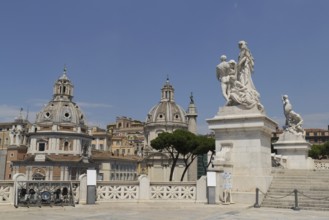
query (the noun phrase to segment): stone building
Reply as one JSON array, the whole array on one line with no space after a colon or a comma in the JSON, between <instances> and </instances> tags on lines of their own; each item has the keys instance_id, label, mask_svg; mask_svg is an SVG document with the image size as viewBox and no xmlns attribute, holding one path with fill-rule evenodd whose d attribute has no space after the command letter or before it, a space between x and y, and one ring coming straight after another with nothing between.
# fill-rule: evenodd
<instances>
[{"instance_id":1,"label":"stone building","mask_svg":"<svg viewBox=\"0 0 329 220\"><path fill-rule=\"evenodd\" d=\"M109 130L103 129L95 126L90 129L93 139L91 143L91 146L92 150L106 151L110 151L111 153L111 141L112 135L107 131Z\"/></svg>"},{"instance_id":2,"label":"stone building","mask_svg":"<svg viewBox=\"0 0 329 220\"><path fill-rule=\"evenodd\" d=\"M16 160L19 158L24 158L27 150L27 139L26 135L31 124L27 119L23 119L22 112L22 108L19 115L13 122L4 123L0 123L0 180L9 179L12 177L11 170L11 161Z\"/></svg>"},{"instance_id":3,"label":"stone building","mask_svg":"<svg viewBox=\"0 0 329 220\"><path fill-rule=\"evenodd\" d=\"M144 169L146 169L150 179L153 181L168 181L170 172L170 157L164 153L158 152L151 147L151 141L157 137L161 132L172 132L178 129L188 130L194 133L197 132L196 124L197 112L196 107L194 103L193 96L190 97L191 101L187 112L179 105L175 103L174 94L174 88L170 83L168 78L161 90L161 101L151 108L147 115L147 116L144 128L145 142L143 153L144 158ZM196 161L190 166L187 177L185 175L185 180L197 180L197 161ZM179 181L185 166L181 160L179 160L175 169L173 181Z\"/></svg>"},{"instance_id":4,"label":"stone building","mask_svg":"<svg viewBox=\"0 0 329 220\"><path fill-rule=\"evenodd\" d=\"M12 161L12 175L16 173L25 173L28 179L33 180L77 180L80 174L85 173L88 168L97 168L96 164L90 163L91 149L90 149L92 137L89 133L86 125L84 115L77 104L73 100L73 85L67 76L65 68L62 75L55 83L53 89L53 97L37 115L35 123L31 127L27 135L29 141L27 147L27 152L24 159L19 158L15 161Z\"/></svg>"},{"instance_id":5,"label":"stone building","mask_svg":"<svg viewBox=\"0 0 329 220\"><path fill-rule=\"evenodd\" d=\"M324 144L324 143L329 141L329 128L328 126L328 130L324 129L315 128L305 129L305 139L311 143L312 144Z\"/></svg>"},{"instance_id":6,"label":"stone building","mask_svg":"<svg viewBox=\"0 0 329 220\"><path fill-rule=\"evenodd\" d=\"M144 142L144 123L140 121L130 118L123 116L116 118L116 122L111 124L107 125L107 129L112 136L111 143L111 148L112 152L116 155L123 155L121 156L130 155L137 155L141 156L141 153Z\"/></svg>"}]
</instances>

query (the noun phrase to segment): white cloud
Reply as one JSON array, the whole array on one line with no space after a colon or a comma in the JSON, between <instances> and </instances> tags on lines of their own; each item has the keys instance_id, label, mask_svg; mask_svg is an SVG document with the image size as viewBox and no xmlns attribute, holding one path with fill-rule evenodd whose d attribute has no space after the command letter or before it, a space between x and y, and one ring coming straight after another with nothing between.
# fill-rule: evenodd
<instances>
[{"instance_id":1,"label":"white cloud","mask_svg":"<svg viewBox=\"0 0 329 220\"><path fill-rule=\"evenodd\" d=\"M30 104L33 106L37 107L41 107L41 108L45 106L47 103L48 105L49 100L45 99L31 99L26 102Z\"/></svg>"},{"instance_id":2,"label":"white cloud","mask_svg":"<svg viewBox=\"0 0 329 220\"><path fill-rule=\"evenodd\" d=\"M12 106L4 104L0 105L0 121L3 122L11 122L15 120L15 118L19 116L21 107L16 106ZM29 121L33 122L35 119L36 112L33 112L29 111L29 118L28 116ZM27 115L27 110L25 109L23 109L22 115L25 119Z\"/></svg>"}]
</instances>

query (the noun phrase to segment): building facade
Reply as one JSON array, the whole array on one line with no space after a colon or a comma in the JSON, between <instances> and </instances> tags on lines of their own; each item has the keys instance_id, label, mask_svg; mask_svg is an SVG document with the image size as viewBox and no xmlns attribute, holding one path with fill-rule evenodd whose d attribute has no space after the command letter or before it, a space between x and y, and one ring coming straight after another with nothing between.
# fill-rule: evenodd
<instances>
[{"instance_id":1,"label":"building facade","mask_svg":"<svg viewBox=\"0 0 329 220\"><path fill-rule=\"evenodd\" d=\"M90 162L91 150L91 144L92 136L89 134L87 125L85 123L84 115L77 104L73 100L73 85L67 76L65 68L62 75L55 83L53 89L53 97L37 115L35 123L31 126L27 135L28 141L26 154L24 158L18 158L12 162L12 167L11 174L20 173L25 173L29 180L77 180L80 174L86 173L86 169L98 169L97 165Z\"/></svg>"},{"instance_id":2,"label":"building facade","mask_svg":"<svg viewBox=\"0 0 329 220\"><path fill-rule=\"evenodd\" d=\"M17 160L17 158L24 158L27 150L27 136L26 136L31 125L27 119L23 119L22 112L22 108L19 115L13 122L5 123L0 123L0 164L0 180L9 179L12 177L11 168L12 168L11 161Z\"/></svg>"}]
</instances>

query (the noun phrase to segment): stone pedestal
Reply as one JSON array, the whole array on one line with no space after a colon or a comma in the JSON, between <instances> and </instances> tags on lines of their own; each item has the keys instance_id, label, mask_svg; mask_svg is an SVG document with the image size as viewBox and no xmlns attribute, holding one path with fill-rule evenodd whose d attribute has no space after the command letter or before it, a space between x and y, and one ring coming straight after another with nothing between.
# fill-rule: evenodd
<instances>
[{"instance_id":1,"label":"stone pedestal","mask_svg":"<svg viewBox=\"0 0 329 220\"><path fill-rule=\"evenodd\" d=\"M255 202L255 189L258 188L263 191L267 191L272 179L271 172L272 167L271 162L271 136L277 126L275 122L266 116L265 112L259 111L256 107L251 109L246 109L241 106L226 106L221 108L215 117L207 120L210 130L215 131L216 147L216 154L214 160L214 170L218 172L218 196L222 198L222 193L223 181L221 173L226 172L231 174L232 194L234 202L252 204Z\"/></svg>"},{"instance_id":2,"label":"stone pedestal","mask_svg":"<svg viewBox=\"0 0 329 220\"><path fill-rule=\"evenodd\" d=\"M314 167L314 163L312 159L308 157L308 152L311 148L311 144L305 140L305 138L301 135L297 135L292 133L288 131L284 131L279 137L279 138L277 142L273 144L275 150L276 149L277 150L277 154L288 157L287 158L287 164L285 168L290 169L313 169Z\"/></svg>"}]
</instances>

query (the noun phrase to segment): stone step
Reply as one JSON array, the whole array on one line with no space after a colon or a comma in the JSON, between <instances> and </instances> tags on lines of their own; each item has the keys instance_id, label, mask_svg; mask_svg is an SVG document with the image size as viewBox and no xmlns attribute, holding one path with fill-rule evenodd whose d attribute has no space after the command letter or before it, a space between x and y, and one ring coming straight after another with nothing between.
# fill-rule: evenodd
<instances>
[{"instance_id":1,"label":"stone step","mask_svg":"<svg viewBox=\"0 0 329 220\"><path fill-rule=\"evenodd\" d=\"M309 192L299 192L298 195L298 197L303 198L303 197L307 197L319 199L324 199L329 198L329 192L324 193L322 192L315 192L317 193ZM281 197L286 196L290 194L294 196L294 193L291 193L291 191L287 192L269 192L267 193L267 197Z\"/></svg>"},{"instance_id":2,"label":"stone step","mask_svg":"<svg viewBox=\"0 0 329 220\"><path fill-rule=\"evenodd\" d=\"M322 210L329 211L329 170L320 171L300 170L289 170L277 169L272 171L273 178L272 182L268 191L261 205L261 206L265 207L282 208L290 208L294 207L295 203L295 195L293 191L296 189L298 190L298 204L300 209L309 210Z\"/></svg>"},{"instance_id":3,"label":"stone step","mask_svg":"<svg viewBox=\"0 0 329 220\"><path fill-rule=\"evenodd\" d=\"M306 176L308 175L302 176L295 176L282 175L278 176L272 176L277 178L274 179L283 179L300 180L324 180L324 181L329 179L329 175L323 175L319 176L321 175L315 176L316 175L312 176Z\"/></svg>"},{"instance_id":4,"label":"stone step","mask_svg":"<svg viewBox=\"0 0 329 220\"><path fill-rule=\"evenodd\" d=\"M329 200L322 200L321 198L317 199L312 199L304 197L305 198L298 197L298 203L301 204L307 204L311 205L311 206L320 204L323 205L327 205L329 208ZM269 203L278 203L291 202L295 202L295 198L287 197L283 198L269 198L263 201L264 204Z\"/></svg>"},{"instance_id":5,"label":"stone step","mask_svg":"<svg viewBox=\"0 0 329 220\"><path fill-rule=\"evenodd\" d=\"M282 184L274 184L276 185L271 185L271 189L290 189L294 190L295 189L299 190L300 189L314 191L321 191L319 190L327 191L329 190L329 186L328 185L324 186L318 186L302 185L298 185Z\"/></svg>"},{"instance_id":6,"label":"stone step","mask_svg":"<svg viewBox=\"0 0 329 220\"><path fill-rule=\"evenodd\" d=\"M287 209L291 209L295 206L291 204L287 205L277 204L267 204L265 205L261 205L261 207L276 208ZM300 210L307 210L324 211L329 211L329 207L321 207L317 206L315 207L301 206L299 205Z\"/></svg>"},{"instance_id":7,"label":"stone step","mask_svg":"<svg viewBox=\"0 0 329 220\"><path fill-rule=\"evenodd\" d=\"M312 207L314 206L329 207L329 201L327 200L316 200L306 199L304 200L298 199L298 204L302 206L308 206ZM286 198L282 199L268 199L263 201L262 204L285 204L285 205L289 204L294 204L295 202L294 198Z\"/></svg>"}]
</instances>

